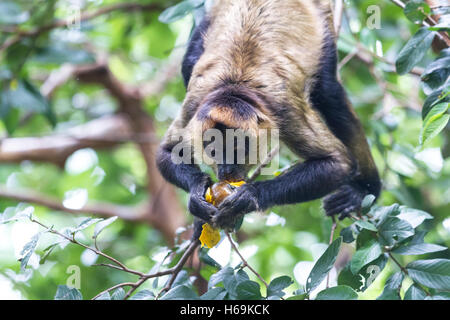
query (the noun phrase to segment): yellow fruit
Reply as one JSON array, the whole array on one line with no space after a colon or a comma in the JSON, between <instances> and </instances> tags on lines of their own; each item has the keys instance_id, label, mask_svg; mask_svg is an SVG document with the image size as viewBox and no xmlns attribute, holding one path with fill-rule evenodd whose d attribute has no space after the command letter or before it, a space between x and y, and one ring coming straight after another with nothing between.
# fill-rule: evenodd
<instances>
[{"instance_id":1,"label":"yellow fruit","mask_svg":"<svg viewBox=\"0 0 450 320\"><path fill-rule=\"evenodd\" d=\"M219 230L214 228L210 225L208 223L204 223L202 227L202 232L199 238L199 239L201 243L201 247L205 246L205 245L209 248L213 248L220 240L220 232Z\"/></svg>"},{"instance_id":2,"label":"yellow fruit","mask_svg":"<svg viewBox=\"0 0 450 320\"><path fill-rule=\"evenodd\" d=\"M235 188L241 186L247 182L244 181L241 181L237 182L220 182L216 183L207 189L206 193L205 194L205 200L210 203L211 203L215 206L219 206L223 201L224 199L233 193Z\"/></svg>"},{"instance_id":3,"label":"yellow fruit","mask_svg":"<svg viewBox=\"0 0 450 320\"><path fill-rule=\"evenodd\" d=\"M218 206L224 199L233 193L235 188L243 185L246 181L241 181L237 182L219 182L208 188L205 194L205 199L208 203L212 203L214 206ZM206 223L202 225L202 232L199 238L202 247L206 245L209 248L213 248L220 240L220 233L219 229L214 229L210 224Z\"/></svg>"}]
</instances>

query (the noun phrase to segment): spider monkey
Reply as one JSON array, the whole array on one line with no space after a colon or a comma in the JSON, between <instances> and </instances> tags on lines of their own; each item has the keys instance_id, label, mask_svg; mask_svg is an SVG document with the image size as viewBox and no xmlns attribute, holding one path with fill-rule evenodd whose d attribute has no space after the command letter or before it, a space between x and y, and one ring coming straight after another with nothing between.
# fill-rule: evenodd
<instances>
[{"instance_id":1,"label":"spider monkey","mask_svg":"<svg viewBox=\"0 0 450 320\"><path fill-rule=\"evenodd\" d=\"M196 218L195 234L199 232L199 226L205 221L222 228L231 228L239 216L257 210L264 210L272 206L304 202L324 197L323 206L327 216L339 215L340 220L360 209L362 200L367 194L380 195L381 183L362 126L337 78L337 59L336 40L329 0L216 0L211 10L193 33L182 64L182 73L187 92L180 114L170 127L159 149L157 161L161 173L168 181L190 193L188 208ZM280 139L289 149L303 160L279 176L272 179L245 184L217 207L205 201L204 194L213 181L194 162L173 163L171 154L183 135L198 130L202 132L212 128L242 128L246 130L261 128L271 128L279 130ZM224 163L216 165L218 180L240 180L246 176L250 166ZM190 159L196 156L184 148L180 153Z\"/></svg>"}]
</instances>

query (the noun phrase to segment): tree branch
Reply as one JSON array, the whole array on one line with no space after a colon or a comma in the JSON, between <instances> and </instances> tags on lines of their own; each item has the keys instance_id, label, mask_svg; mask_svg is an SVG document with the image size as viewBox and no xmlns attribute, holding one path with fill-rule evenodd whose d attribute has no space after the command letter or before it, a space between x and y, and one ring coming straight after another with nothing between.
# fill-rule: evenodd
<instances>
[{"instance_id":1,"label":"tree branch","mask_svg":"<svg viewBox=\"0 0 450 320\"><path fill-rule=\"evenodd\" d=\"M445 32L437 32L436 34L440 40L444 43L446 47L450 47L450 39L449 35ZM426 14L426 19L422 23L423 26L429 27L437 24L437 23L431 16L427 15ZM403 9L404 9L406 5L400 0L391 0L394 4ZM427 2L427 3L432 1L429 0L425 1Z\"/></svg>"},{"instance_id":2,"label":"tree branch","mask_svg":"<svg viewBox=\"0 0 450 320\"><path fill-rule=\"evenodd\" d=\"M105 62L101 62L96 64L79 67L73 72L73 77L84 83L93 83L101 85L109 92L111 96L117 100L119 107L119 111L126 115L130 126L136 135L141 136L155 136L156 129L152 118L144 111L143 104L143 97L140 90L122 83L113 75ZM172 237L166 237L170 244L173 242L173 236L177 228L185 224L184 212L178 202L172 200L177 198L174 187L164 180L159 171L156 165L156 156L158 145L153 141L144 141L137 142L140 149L147 167L148 185L148 192L153 198L151 210L152 220L155 227L160 230L166 235L172 235ZM167 84L169 79L164 77L162 83ZM164 89L166 85L160 85L160 90ZM156 95L156 90L151 92Z\"/></svg>"},{"instance_id":3,"label":"tree branch","mask_svg":"<svg viewBox=\"0 0 450 320\"><path fill-rule=\"evenodd\" d=\"M227 232L226 231L226 235L233 249L238 255L243 263L243 268L246 267L253 273L257 276L260 281L265 285L266 289L268 288L268 284L267 283L258 272L251 267L242 255L233 241L230 234Z\"/></svg>"},{"instance_id":4,"label":"tree branch","mask_svg":"<svg viewBox=\"0 0 450 320\"><path fill-rule=\"evenodd\" d=\"M95 11L91 12L84 12L80 14L79 21L84 22L115 11L131 12L134 11L160 11L166 8L156 3L145 4L125 2L103 7ZM5 41L0 47L0 52L6 49L19 42L23 39L29 37L37 37L42 34L54 29L59 28L66 27L69 21L63 20L56 20L49 23L29 31L19 30L21 29L16 29L16 34ZM10 33L13 30L9 30Z\"/></svg>"},{"instance_id":5,"label":"tree branch","mask_svg":"<svg viewBox=\"0 0 450 320\"><path fill-rule=\"evenodd\" d=\"M96 149L109 148L117 145L118 143L140 139L147 139L155 144L156 140L153 135L149 137L135 137L129 126L127 119L122 115L115 115L100 118L79 126L74 127L63 133L39 137L7 138L0 140L0 162L20 162L25 160L49 162L62 166L70 155L77 150L85 148L92 148Z\"/></svg>"},{"instance_id":6,"label":"tree branch","mask_svg":"<svg viewBox=\"0 0 450 320\"><path fill-rule=\"evenodd\" d=\"M342 23L342 19L344 10L344 1L342 0L335 0L334 15L334 27L336 35L337 38L339 35Z\"/></svg>"},{"instance_id":7,"label":"tree branch","mask_svg":"<svg viewBox=\"0 0 450 320\"><path fill-rule=\"evenodd\" d=\"M128 221L147 221L146 217L148 208L148 204L142 204L136 207L124 206L104 202L88 203L80 209L71 209L64 206L60 200L42 193L28 189L20 189L12 190L4 186L0 185L0 198L4 198L21 202L30 203L46 207L53 210L65 212L73 214L91 214L106 217L112 217L116 216Z\"/></svg>"}]
</instances>

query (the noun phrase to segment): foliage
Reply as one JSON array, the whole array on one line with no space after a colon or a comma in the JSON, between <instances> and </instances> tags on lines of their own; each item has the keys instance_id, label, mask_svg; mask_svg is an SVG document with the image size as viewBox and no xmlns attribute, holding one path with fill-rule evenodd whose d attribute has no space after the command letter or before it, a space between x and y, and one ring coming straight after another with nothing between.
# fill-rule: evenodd
<instances>
[{"instance_id":1,"label":"foliage","mask_svg":"<svg viewBox=\"0 0 450 320\"><path fill-rule=\"evenodd\" d=\"M0 198L0 282L5 289L2 298L19 297L30 299L164 299L345 300L364 299L397 300L450 299L450 217L450 169L448 132L450 92L450 48L432 51L434 37L448 37L449 7L431 7L423 0L409 0L403 10L389 1L360 0L347 2L338 44L340 77L363 124L384 183L384 192L376 205L372 196L364 198L362 214L337 223L336 233L332 220L324 216L319 201L273 209L268 215L249 214L237 235L239 246L225 234L216 248L198 250L202 265L201 271L180 263L191 245L182 238L187 229L179 229L174 246L169 247L157 229L146 225L130 223L116 217L102 218L54 213L59 210L24 204L5 197ZM212 1L186 0L178 3L163 1L137 1L139 5L158 4L159 10L115 10L104 16L81 21L79 29L46 26L67 16L67 4L62 0L32 2L7 0L0 4L0 133L5 139L54 134L116 112L119 108L103 88L69 79L47 97L42 87L52 74L64 65L81 66L94 63L105 51L109 57L108 67L121 82L138 86L147 80L157 77L173 53L183 49L193 26L199 22ZM33 189L61 198L69 207L87 203L87 199L131 206L148 197L145 161L134 144L125 143L112 150L83 149L71 154L64 166L26 161L0 165L0 182L8 187ZM143 108L155 121L158 135L163 134L179 109L185 93L181 79L178 75L160 92L145 98ZM382 7L381 29L374 29L365 24L371 4ZM281 171L297 160L285 149L280 155ZM81 288L75 285L69 268L77 265L81 275ZM206 279L208 291L199 293L193 277ZM88 1L81 7L81 12L95 12L99 7ZM101 6L113 6L121 2L107 0ZM430 24L429 16L440 15L440 20ZM186 205L186 195L179 193L180 204Z\"/></svg>"}]
</instances>

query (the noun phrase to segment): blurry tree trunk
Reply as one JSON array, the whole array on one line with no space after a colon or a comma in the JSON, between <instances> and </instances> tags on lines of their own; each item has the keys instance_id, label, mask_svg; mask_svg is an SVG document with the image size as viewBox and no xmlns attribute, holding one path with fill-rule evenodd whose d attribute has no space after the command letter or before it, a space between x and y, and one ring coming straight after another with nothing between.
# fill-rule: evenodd
<instances>
[{"instance_id":1,"label":"blurry tree trunk","mask_svg":"<svg viewBox=\"0 0 450 320\"><path fill-rule=\"evenodd\" d=\"M149 139L139 139L138 144L144 158L147 167L148 187L149 195L151 196L149 212L153 225L165 235L167 240L172 243L176 229L185 224L185 216L177 198L175 188L163 179L157 168L155 158L158 146L151 138L155 136L155 127L152 118L143 110L143 99L140 93L137 89L126 86L113 76L107 65L103 63L94 65L81 67L74 72L74 77L81 82L99 84L105 87L111 95L118 101L119 111L126 115L129 119L130 125L135 134L141 137L149 137Z\"/></svg>"}]
</instances>

